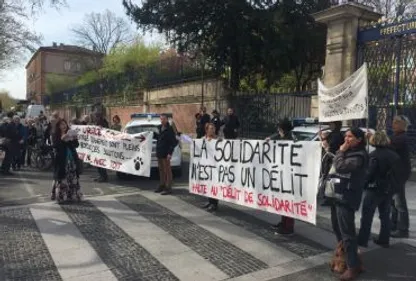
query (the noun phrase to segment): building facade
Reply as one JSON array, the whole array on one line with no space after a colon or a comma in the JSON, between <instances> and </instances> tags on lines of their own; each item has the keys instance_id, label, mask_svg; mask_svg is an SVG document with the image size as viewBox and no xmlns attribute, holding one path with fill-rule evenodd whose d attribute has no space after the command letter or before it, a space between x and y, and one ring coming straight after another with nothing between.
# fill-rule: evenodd
<instances>
[{"instance_id":1,"label":"building facade","mask_svg":"<svg viewBox=\"0 0 416 281\"><path fill-rule=\"evenodd\" d=\"M33 103L39 104L43 104L47 103L47 97L51 90L48 86L48 81L55 80L56 83L65 84L70 86L72 80L75 84L77 77L90 70L97 69L101 66L104 55L98 52L77 46L53 43L53 46L40 47L33 55L26 66L26 98Z\"/></svg>"}]
</instances>

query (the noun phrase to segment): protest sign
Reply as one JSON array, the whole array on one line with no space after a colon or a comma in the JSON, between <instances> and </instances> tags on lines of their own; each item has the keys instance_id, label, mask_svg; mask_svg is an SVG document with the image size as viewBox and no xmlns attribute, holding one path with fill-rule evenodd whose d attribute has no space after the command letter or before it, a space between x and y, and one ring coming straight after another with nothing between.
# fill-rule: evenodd
<instances>
[{"instance_id":1,"label":"protest sign","mask_svg":"<svg viewBox=\"0 0 416 281\"><path fill-rule=\"evenodd\" d=\"M325 87L318 78L319 115L319 122L328 122L349 120L358 119L368 119L368 92L367 69L366 63L364 65L353 74L341 83L334 87L330 88Z\"/></svg>"},{"instance_id":2,"label":"protest sign","mask_svg":"<svg viewBox=\"0 0 416 281\"><path fill-rule=\"evenodd\" d=\"M311 223L316 225L316 200L320 169L321 157L321 147L319 142L264 141L250 140L213 140L199 139L194 141L191 148L189 188L191 193L213 198L269 212L291 217Z\"/></svg>"},{"instance_id":3,"label":"protest sign","mask_svg":"<svg viewBox=\"0 0 416 281\"><path fill-rule=\"evenodd\" d=\"M76 126L72 125L71 129L77 131L78 135L79 146L77 150L80 159L89 164L99 167L133 175L150 177L151 161L151 155L153 139L153 132L148 132L137 135L132 135L94 126Z\"/></svg>"}]
</instances>

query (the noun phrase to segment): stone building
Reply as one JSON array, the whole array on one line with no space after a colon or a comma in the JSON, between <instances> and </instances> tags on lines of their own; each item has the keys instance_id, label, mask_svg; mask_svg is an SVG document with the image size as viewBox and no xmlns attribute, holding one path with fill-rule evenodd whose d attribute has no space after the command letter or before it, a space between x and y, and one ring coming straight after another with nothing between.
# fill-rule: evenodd
<instances>
[{"instance_id":1,"label":"stone building","mask_svg":"<svg viewBox=\"0 0 416 281\"><path fill-rule=\"evenodd\" d=\"M47 80L53 76L58 77L61 79L74 79L89 70L100 68L104 55L98 52L77 46L53 43L53 45L40 47L32 56L26 66L26 98L33 103L39 104L44 103L47 91Z\"/></svg>"}]
</instances>

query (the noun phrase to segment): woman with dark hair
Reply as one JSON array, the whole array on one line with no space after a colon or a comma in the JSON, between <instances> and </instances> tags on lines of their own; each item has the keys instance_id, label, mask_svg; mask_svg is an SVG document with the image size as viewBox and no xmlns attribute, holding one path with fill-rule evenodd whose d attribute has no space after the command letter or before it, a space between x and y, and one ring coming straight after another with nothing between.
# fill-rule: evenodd
<instances>
[{"instance_id":1,"label":"woman with dark hair","mask_svg":"<svg viewBox=\"0 0 416 281\"><path fill-rule=\"evenodd\" d=\"M289 119L285 118L285 119L279 121L278 126L277 125L278 132L275 134L267 138L266 140L282 140L293 141L293 138L292 133L293 127L292 123ZM287 235L293 234L294 230L294 219L289 217L283 216L281 218L281 222L274 226L273 227L276 231L278 234Z\"/></svg>"},{"instance_id":2,"label":"woman with dark hair","mask_svg":"<svg viewBox=\"0 0 416 281\"><path fill-rule=\"evenodd\" d=\"M121 131L122 127L121 124L121 120L119 116L118 115L114 115L112 119L112 124L110 128L111 129L115 131Z\"/></svg>"},{"instance_id":3,"label":"woman with dark hair","mask_svg":"<svg viewBox=\"0 0 416 281\"><path fill-rule=\"evenodd\" d=\"M82 196L79 183L79 161L76 149L79 145L76 134L72 131L70 131L67 122L63 119L61 119L56 123L55 132L53 136L53 143L56 153L54 168L54 183L51 197L52 201L56 199L56 188L62 185L66 185L69 190L70 200L74 195L79 200L81 200ZM64 200L65 196L60 190L58 200L60 201Z\"/></svg>"},{"instance_id":4,"label":"woman with dark hair","mask_svg":"<svg viewBox=\"0 0 416 281\"><path fill-rule=\"evenodd\" d=\"M204 139L208 142L209 142L216 139L216 126L212 123L206 123L205 128L205 134ZM209 198L207 204L202 207L210 212L215 212L218 208L218 199L210 198Z\"/></svg>"},{"instance_id":5,"label":"woman with dark hair","mask_svg":"<svg viewBox=\"0 0 416 281\"><path fill-rule=\"evenodd\" d=\"M332 227L337 239L338 243L342 243L345 250L347 269L339 278L344 281L354 280L362 271L362 265L358 256L358 247L355 223L355 213L359 208L364 187L365 186L368 163L368 155L366 149L365 133L359 128L352 128L346 132L343 143L337 152L333 160L333 165L329 173L329 177L333 186L334 193L332 197L333 203L331 206L331 217Z\"/></svg>"}]
</instances>

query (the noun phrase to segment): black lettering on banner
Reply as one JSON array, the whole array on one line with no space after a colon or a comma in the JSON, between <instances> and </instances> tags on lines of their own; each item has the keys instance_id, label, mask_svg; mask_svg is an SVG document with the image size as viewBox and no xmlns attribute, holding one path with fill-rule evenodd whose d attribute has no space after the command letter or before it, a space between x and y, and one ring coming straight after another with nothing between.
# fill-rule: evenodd
<instances>
[{"instance_id":1,"label":"black lettering on banner","mask_svg":"<svg viewBox=\"0 0 416 281\"><path fill-rule=\"evenodd\" d=\"M268 161L268 163L269 163L273 162L272 161L268 154L270 150L270 143L268 141L264 141L266 142L263 142L263 146L262 151L263 151L261 163L266 163L265 160L266 157Z\"/></svg>"},{"instance_id":2,"label":"black lettering on banner","mask_svg":"<svg viewBox=\"0 0 416 281\"><path fill-rule=\"evenodd\" d=\"M219 182L224 183L234 183L235 179L234 166L229 166L219 165L218 172L218 178Z\"/></svg>"},{"instance_id":3,"label":"black lettering on banner","mask_svg":"<svg viewBox=\"0 0 416 281\"><path fill-rule=\"evenodd\" d=\"M213 177L213 171L216 167L215 166L207 165L202 165L198 163L198 164L193 163L192 166L191 174L191 178L196 180L211 181L212 181Z\"/></svg>"},{"instance_id":4,"label":"black lettering on banner","mask_svg":"<svg viewBox=\"0 0 416 281\"><path fill-rule=\"evenodd\" d=\"M281 156L281 163L279 164L283 165L284 165L284 164L285 148L289 146L289 144L287 143L278 143L278 147L279 147L281 151L280 150Z\"/></svg>"},{"instance_id":5,"label":"black lettering on banner","mask_svg":"<svg viewBox=\"0 0 416 281\"><path fill-rule=\"evenodd\" d=\"M298 178L300 196L302 197L303 195L303 180L309 177L307 176L309 175L296 173L293 175Z\"/></svg>"},{"instance_id":6,"label":"black lettering on banner","mask_svg":"<svg viewBox=\"0 0 416 281\"><path fill-rule=\"evenodd\" d=\"M140 144L135 144L131 143L123 142L123 150L128 151L140 152Z\"/></svg>"},{"instance_id":7,"label":"black lettering on banner","mask_svg":"<svg viewBox=\"0 0 416 281\"><path fill-rule=\"evenodd\" d=\"M242 167L241 170L241 183L243 187L255 187L255 183L256 167Z\"/></svg>"},{"instance_id":8,"label":"black lettering on banner","mask_svg":"<svg viewBox=\"0 0 416 281\"><path fill-rule=\"evenodd\" d=\"M215 150L216 152L220 152L221 153L220 156L217 156L217 153L215 153L214 160L218 162L223 160L224 156L223 147L222 149L221 145L223 141L224 140L217 140L216 144L215 145Z\"/></svg>"},{"instance_id":9,"label":"black lettering on banner","mask_svg":"<svg viewBox=\"0 0 416 281\"><path fill-rule=\"evenodd\" d=\"M253 152L253 148L250 142L246 141L244 141L241 147L242 152L241 150L240 154L241 162L242 164L249 163L252 161L251 158L251 156Z\"/></svg>"},{"instance_id":10,"label":"black lettering on banner","mask_svg":"<svg viewBox=\"0 0 416 281\"><path fill-rule=\"evenodd\" d=\"M293 159L299 155L296 150L301 149L304 147L300 144L293 144L291 145L290 154L290 165L292 166L296 166L300 167L302 166L301 163L297 162Z\"/></svg>"},{"instance_id":11,"label":"black lettering on banner","mask_svg":"<svg viewBox=\"0 0 416 281\"><path fill-rule=\"evenodd\" d=\"M269 189L272 191L276 192L280 192L281 187L279 187L278 183L277 183L279 179L279 171L277 171L278 165L274 165L270 171L268 169L264 168L262 170L262 185L263 190L267 190ZM280 177L282 177L282 173L280 171Z\"/></svg>"}]
</instances>

